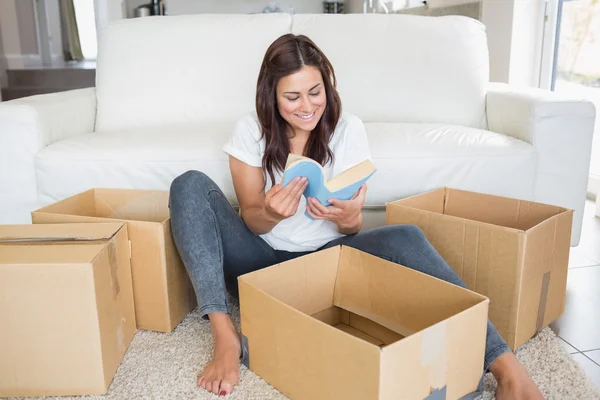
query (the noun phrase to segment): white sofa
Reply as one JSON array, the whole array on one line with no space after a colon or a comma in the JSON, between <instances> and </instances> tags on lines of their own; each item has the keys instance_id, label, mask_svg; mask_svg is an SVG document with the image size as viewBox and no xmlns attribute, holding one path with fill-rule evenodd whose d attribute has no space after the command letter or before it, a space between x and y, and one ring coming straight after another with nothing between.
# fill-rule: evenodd
<instances>
[{"instance_id":1,"label":"white sofa","mask_svg":"<svg viewBox=\"0 0 600 400\"><path fill-rule=\"evenodd\" d=\"M379 170L370 181L366 207L376 209L373 215L383 215L385 202L444 186L554 204L575 209L572 245L579 241L588 174L595 109L589 101L564 98L552 92L490 83L485 25L464 17L426 17L399 15L319 15L259 14L255 15L203 15L147 18L118 21L103 31L99 46L96 87L0 103L0 222L27 221L31 208L59 200L92 187L142 188L167 190L173 178L189 169L203 170L220 185L232 203L236 203L226 156L221 150L237 119L254 109L255 88L260 62L270 42L288 32L307 35L321 47L335 67L344 110L360 117L365 123L375 164Z\"/></svg>"}]
</instances>

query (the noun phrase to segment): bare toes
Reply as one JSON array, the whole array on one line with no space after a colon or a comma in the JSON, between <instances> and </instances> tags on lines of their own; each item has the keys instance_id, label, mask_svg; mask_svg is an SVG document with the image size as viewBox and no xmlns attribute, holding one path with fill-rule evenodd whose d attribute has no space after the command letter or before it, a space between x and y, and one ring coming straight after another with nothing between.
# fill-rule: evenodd
<instances>
[{"instance_id":1,"label":"bare toes","mask_svg":"<svg viewBox=\"0 0 600 400\"><path fill-rule=\"evenodd\" d=\"M220 389L220 394L224 393L224 395L227 395L231 393L233 389L233 385L227 382L223 381L221 384Z\"/></svg>"},{"instance_id":2,"label":"bare toes","mask_svg":"<svg viewBox=\"0 0 600 400\"><path fill-rule=\"evenodd\" d=\"M212 384L212 388L211 392L216 395L220 394L219 393L219 381L213 381Z\"/></svg>"}]
</instances>

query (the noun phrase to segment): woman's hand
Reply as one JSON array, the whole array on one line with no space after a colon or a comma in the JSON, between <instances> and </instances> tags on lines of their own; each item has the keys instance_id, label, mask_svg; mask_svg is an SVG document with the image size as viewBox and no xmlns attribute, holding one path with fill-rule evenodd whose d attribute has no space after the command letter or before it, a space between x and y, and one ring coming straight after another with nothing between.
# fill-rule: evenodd
<instances>
[{"instance_id":1,"label":"woman's hand","mask_svg":"<svg viewBox=\"0 0 600 400\"><path fill-rule=\"evenodd\" d=\"M345 200L329 199L328 201L332 206L324 206L317 200L313 198L308 198L307 211L312 218L319 220L326 220L334 222L337 225L339 233L350 234L358 232L362 226L362 215L361 211L364 204L367 187L364 183L357 193L349 200Z\"/></svg>"},{"instance_id":2,"label":"woman's hand","mask_svg":"<svg viewBox=\"0 0 600 400\"><path fill-rule=\"evenodd\" d=\"M301 197L308 184L308 180L304 177L300 178L295 178L284 187L282 187L281 183L275 185L265 193L264 209L268 216L272 218L273 222L278 222L294 215L298 208Z\"/></svg>"}]
</instances>

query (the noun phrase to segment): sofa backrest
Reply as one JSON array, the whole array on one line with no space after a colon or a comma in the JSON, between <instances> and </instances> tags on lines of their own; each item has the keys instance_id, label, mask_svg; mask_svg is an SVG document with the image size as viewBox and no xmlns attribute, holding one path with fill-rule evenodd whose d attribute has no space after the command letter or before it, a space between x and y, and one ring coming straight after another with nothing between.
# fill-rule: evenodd
<instances>
[{"instance_id":1,"label":"sofa backrest","mask_svg":"<svg viewBox=\"0 0 600 400\"><path fill-rule=\"evenodd\" d=\"M479 21L462 16L428 17L407 15L363 14L334 15L325 14L321 15L294 15L292 33L307 35L320 47L333 64L338 80L338 88L345 110L358 116L365 122L443 122L481 128L485 117L485 97L489 76L489 68L487 42L484 25Z\"/></svg>"},{"instance_id":2,"label":"sofa backrest","mask_svg":"<svg viewBox=\"0 0 600 400\"><path fill-rule=\"evenodd\" d=\"M258 72L266 49L277 37L290 32L307 35L323 50L334 66L344 110L354 114L366 122L441 122L477 127L484 126L485 88L488 81L488 56L484 24L465 17L428 17L401 15L361 14L331 15L276 14L234 15L201 15L156 17L117 21L104 30L100 41L96 76L97 102L96 130L116 130L142 127L197 124L216 121L234 121L253 109Z\"/></svg>"},{"instance_id":3,"label":"sofa backrest","mask_svg":"<svg viewBox=\"0 0 600 400\"><path fill-rule=\"evenodd\" d=\"M255 91L258 74L265 51L274 39L290 31L291 14L225 15L204 15L150 17L118 21L108 26L103 32L99 44L96 76L97 106L96 130L116 130L136 127L179 124L195 124L212 121L235 120L254 108Z\"/></svg>"}]
</instances>

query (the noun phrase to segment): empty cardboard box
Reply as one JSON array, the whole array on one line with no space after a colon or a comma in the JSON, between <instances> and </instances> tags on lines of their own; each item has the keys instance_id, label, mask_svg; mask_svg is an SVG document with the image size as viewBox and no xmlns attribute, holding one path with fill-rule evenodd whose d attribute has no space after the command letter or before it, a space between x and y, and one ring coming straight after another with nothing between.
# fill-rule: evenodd
<instances>
[{"instance_id":1,"label":"empty cardboard box","mask_svg":"<svg viewBox=\"0 0 600 400\"><path fill-rule=\"evenodd\" d=\"M182 263L173 241L170 226L170 215L168 205L169 192L162 191L116 189L92 189L32 212L32 220L34 224L68 222L101 222L114 221L127 222L132 255L131 264L137 326L144 329L166 332L172 331L196 305L195 295L186 270Z\"/></svg>"},{"instance_id":2,"label":"empty cardboard box","mask_svg":"<svg viewBox=\"0 0 600 400\"><path fill-rule=\"evenodd\" d=\"M489 318L513 351L562 314L565 300L573 210L544 204L447 188L443 188L386 204L386 224L412 224L419 227L433 246L458 274L469 288L490 298Z\"/></svg>"},{"instance_id":3,"label":"empty cardboard box","mask_svg":"<svg viewBox=\"0 0 600 400\"><path fill-rule=\"evenodd\" d=\"M124 223L102 224L6 225L0 227L0 397L101 394L106 392L136 331L127 229Z\"/></svg>"},{"instance_id":4,"label":"empty cardboard box","mask_svg":"<svg viewBox=\"0 0 600 400\"><path fill-rule=\"evenodd\" d=\"M484 296L349 247L334 247L238 277L241 309L241 328L249 353L249 368L291 399L454 399L475 391L483 374L488 302Z\"/></svg>"}]
</instances>

